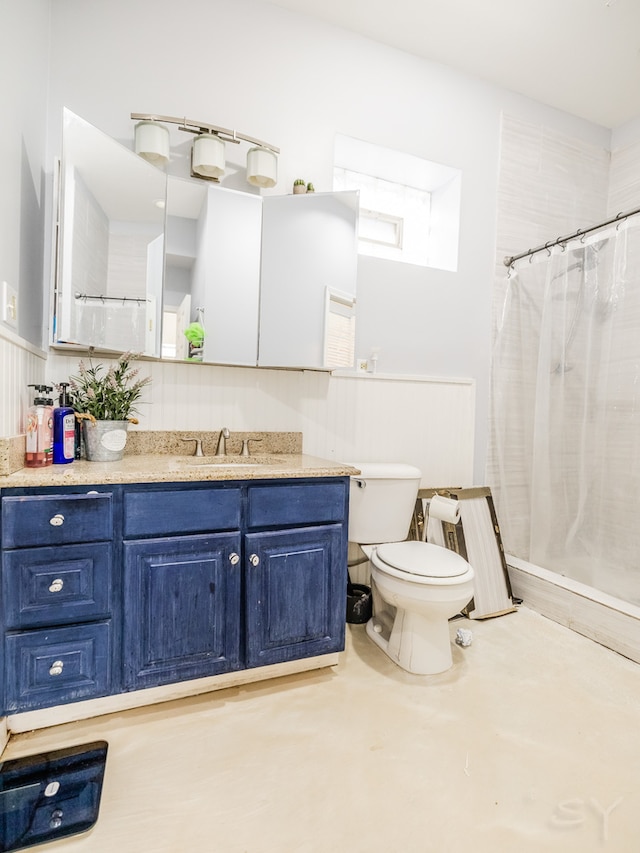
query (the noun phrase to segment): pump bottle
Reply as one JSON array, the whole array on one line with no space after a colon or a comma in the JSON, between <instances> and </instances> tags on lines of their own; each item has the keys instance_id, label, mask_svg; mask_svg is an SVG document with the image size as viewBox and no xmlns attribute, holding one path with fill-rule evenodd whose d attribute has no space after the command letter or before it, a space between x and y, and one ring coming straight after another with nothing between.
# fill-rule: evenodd
<instances>
[{"instance_id":1,"label":"pump bottle","mask_svg":"<svg viewBox=\"0 0 640 853\"><path fill-rule=\"evenodd\" d=\"M61 393L59 399L59 406L53 410L53 464L67 464L73 462L75 455L75 446L76 438L74 410L70 404L67 388L70 383L60 383Z\"/></svg>"},{"instance_id":2,"label":"pump bottle","mask_svg":"<svg viewBox=\"0 0 640 853\"><path fill-rule=\"evenodd\" d=\"M30 468L44 467L52 464L53 458L53 400L45 395L52 392L52 387L44 385L29 385L35 389L36 394L33 405L28 409L27 417L25 467Z\"/></svg>"}]
</instances>

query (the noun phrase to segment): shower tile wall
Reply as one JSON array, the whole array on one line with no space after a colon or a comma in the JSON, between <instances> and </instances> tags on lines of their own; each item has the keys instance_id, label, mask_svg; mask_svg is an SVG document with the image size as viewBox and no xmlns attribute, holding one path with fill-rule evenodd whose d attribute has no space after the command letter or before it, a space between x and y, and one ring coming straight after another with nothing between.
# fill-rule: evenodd
<instances>
[{"instance_id":1,"label":"shower tile wall","mask_svg":"<svg viewBox=\"0 0 640 853\"><path fill-rule=\"evenodd\" d=\"M611 163L609 189L609 200L607 217L614 217L619 213L640 207L640 142L614 150L611 156Z\"/></svg>"},{"instance_id":2,"label":"shower tile wall","mask_svg":"<svg viewBox=\"0 0 640 853\"><path fill-rule=\"evenodd\" d=\"M611 155L606 149L560 133L554 130L503 114L501 132L501 150L499 175L496 253L496 274L493 305L494 331L501 312L506 288L506 270L503 264L504 258L594 223L606 219Z\"/></svg>"}]
</instances>

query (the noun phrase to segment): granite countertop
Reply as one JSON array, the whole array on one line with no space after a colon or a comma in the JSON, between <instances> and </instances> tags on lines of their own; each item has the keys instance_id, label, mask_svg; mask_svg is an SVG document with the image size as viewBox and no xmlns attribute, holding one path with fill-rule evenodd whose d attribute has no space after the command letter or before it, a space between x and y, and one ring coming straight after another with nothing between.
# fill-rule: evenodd
<instances>
[{"instance_id":1,"label":"granite countertop","mask_svg":"<svg viewBox=\"0 0 640 853\"><path fill-rule=\"evenodd\" d=\"M214 455L219 431L141 431L129 431L124 459L114 462L98 462L81 460L34 469L22 467L24 458L24 436L4 440L0 447L0 462L4 457L8 467L0 468L0 488L9 488L164 482L192 482L348 476L359 473L358 469L344 463L327 460L302 453L302 432L232 432L227 442L227 455L219 458ZM245 438L261 443L252 445L250 457L239 455ZM188 455L195 447L194 438L201 439L205 457Z\"/></svg>"},{"instance_id":2,"label":"granite countertop","mask_svg":"<svg viewBox=\"0 0 640 853\"><path fill-rule=\"evenodd\" d=\"M191 482L349 476L359 473L358 469L343 463L330 461L304 454L276 454L256 455L248 458L235 456L219 457L200 457L165 454L148 454L130 455L117 462L93 462L78 460L66 465L52 465L45 468L33 469L23 468L7 476L0 477L0 488L34 487L163 482Z\"/></svg>"}]
</instances>

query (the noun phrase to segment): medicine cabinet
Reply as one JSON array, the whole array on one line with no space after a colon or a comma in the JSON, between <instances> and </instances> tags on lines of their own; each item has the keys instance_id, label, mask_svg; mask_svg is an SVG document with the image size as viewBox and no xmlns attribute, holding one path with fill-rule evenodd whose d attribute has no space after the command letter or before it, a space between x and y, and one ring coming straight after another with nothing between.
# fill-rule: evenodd
<instances>
[{"instance_id":1,"label":"medicine cabinet","mask_svg":"<svg viewBox=\"0 0 640 853\"><path fill-rule=\"evenodd\" d=\"M64 114L59 207L58 256L54 297L53 346L63 348L70 346L117 352L133 351L164 359L189 359L187 328L198 319L204 328L204 341L196 359L214 364L322 369L352 365L356 300L358 193L354 191L267 196L233 190L202 180L168 175L65 108ZM329 339L335 332L337 315L347 344L335 346Z\"/></svg>"}]
</instances>

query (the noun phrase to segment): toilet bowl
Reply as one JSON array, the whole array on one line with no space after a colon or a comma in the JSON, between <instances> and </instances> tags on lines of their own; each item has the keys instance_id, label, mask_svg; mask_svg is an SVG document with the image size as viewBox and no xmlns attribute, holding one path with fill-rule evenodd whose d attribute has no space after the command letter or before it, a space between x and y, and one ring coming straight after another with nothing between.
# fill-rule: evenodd
<instances>
[{"instance_id":1,"label":"toilet bowl","mask_svg":"<svg viewBox=\"0 0 640 853\"><path fill-rule=\"evenodd\" d=\"M375 546L371 553L371 574L373 594L373 614L367 625L367 634L391 659L408 672L425 675L436 674L447 670L453 665L448 620L461 611L473 596L473 569L461 556L441 546L417 541L408 541Z\"/></svg>"},{"instance_id":2,"label":"toilet bowl","mask_svg":"<svg viewBox=\"0 0 640 853\"><path fill-rule=\"evenodd\" d=\"M461 611L473 596L473 569L460 555L441 546L419 541L406 541L421 477L419 469L407 465L351 462L362 473L351 478L349 528L349 541L358 543L371 562L372 616L366 626L367 635L393 661L408 672L423 675L439 674L452 666L452 659L448 620Z\"/></svg>"}]
</instances>

